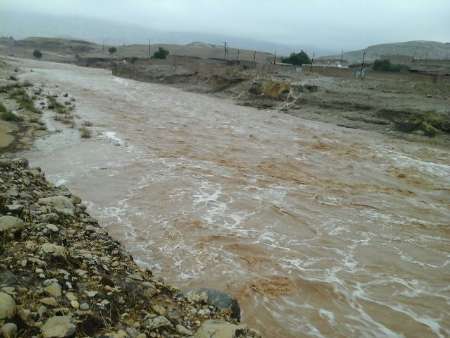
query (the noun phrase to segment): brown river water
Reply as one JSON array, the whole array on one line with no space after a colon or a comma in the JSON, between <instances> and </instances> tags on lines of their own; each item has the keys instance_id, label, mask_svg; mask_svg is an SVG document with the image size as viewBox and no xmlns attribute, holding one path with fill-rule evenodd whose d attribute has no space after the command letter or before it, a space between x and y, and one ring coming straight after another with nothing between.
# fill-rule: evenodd
<instances>
[{"instance_id":1,"label":"brown river water","mask_svg":"<svg viewBox=\"0 0 450 338\"><path fill-rule=\"evenodd\" d=\"M58 93L67 92L77 99L76 115L94 123L92 139L80 140L77 129L66 129L37 141L33 149L25 154L33 165L42 167L51 181L67 186L87 202L89 210L112 235L123 243L139 263L178 287L211 287L226 291L237 297L242 307L244 322L257 329L266 337L449 337L450 333L450 158L447 150L418 143L411 143L375 133L341 128L328 124L309 121L276 112L237 106L230 101L155 84L144 83L113 77L109 71L33 61L21 61L35 71L21 77L43 85L45 90ZM60 128L46 113L49 129Z\"/></svg>"}]
</instances>

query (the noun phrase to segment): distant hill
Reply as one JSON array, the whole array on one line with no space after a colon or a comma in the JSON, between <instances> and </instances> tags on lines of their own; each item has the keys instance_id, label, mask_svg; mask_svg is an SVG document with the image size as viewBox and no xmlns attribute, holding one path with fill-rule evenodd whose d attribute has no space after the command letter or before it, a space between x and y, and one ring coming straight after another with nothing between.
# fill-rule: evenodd
<instances>
[{"instance_id":1,"label":"distant hill","mask_svg":"<svg viewBox=\"0 0 450 338\"><path fill-rule=\"evenodd\" d=\"M400 59L404 57L420 59L446 59L450 58L450 43L445 43L430 41L411 41L407 42L393 43L369 46L366 50L366 59L368 62L387 57L396 57ZM361 62L364 50L358 50L356 51L348 52L343 54L343 59L348 61L350 63L357 63ZM321 58L322 59L340 59L341 55L330 56Z\"/></svg>"},{"instance_id":2,"label":"distant hill","mask_svg":"<svg viewBox=\"0 0 450 338\"><path fill-rule=\"evenodd\" d=\"M56 16L39 13L0 11L0 36L12 36L16 39L21 39L32 36L80 39L112 45L146 44L150 40L154 43L163 43L180 45L198 41L208 44L223 46L224 41L228 41L230 47L267 52L272 53L276 51L278 55L287 55L302 48L309 51L314 50L317 55L325 55L333 53L333 50L322 49L315 46L302 45L300 40L298 47L269 41L264 41L238 36L230 36L225 34L212 34L205 32L169 32L136 25L82 17Z\"/></svg>"},{"instance_id":3,"label":"distant hill","mask_svg":"<svg viewBox=\"0 0 450 338\"><path fill-rule=\"evenodd\" d=\"M65 61L70 62L75 60L77 55L84 57L109 57L108 48L111 45L104 45L77 39L38 37L30 37L19 40L11 39L7 37L0 37L0 55L13 55L19 57L29 58L32 57L34 49L38 49L42 52L44 60L53 61ZM194 42L187 44L151 44L151 53L155 52L160 46L170 51L170 55L187 56L205 58L224 58L224 48L220 45L216 45L200 42ZM253 61L254 56L257 62L262 63L272 62L274 55L264 52L256 52L256 55L253 50L240 49L239 51L235 48L228 48L228 59L238 59L242 60ZM148 44L132 44L130 45L119 45L113 57L139 57L144 58L148 57Z\"/></svg>"}]
</instances>

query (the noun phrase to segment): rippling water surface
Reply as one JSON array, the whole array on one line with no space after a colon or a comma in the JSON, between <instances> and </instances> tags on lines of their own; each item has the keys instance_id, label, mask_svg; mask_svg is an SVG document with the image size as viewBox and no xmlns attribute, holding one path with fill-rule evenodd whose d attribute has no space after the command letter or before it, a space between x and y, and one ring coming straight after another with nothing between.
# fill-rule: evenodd
<instances>
[{"instance_id":1,"label":"rippling water surface","mask_svg":"<svg viewBox=\"0 0 450 338\"><path fill-rule=\"evenodd\" d=\"M141 264L180 287L207 286L225 290L236 296L242 305L244 321L259 330L267 337L450 337L450 159L448 151L416 143L408 143L373 133L339 128L331 125L308 121L271 111L260 111L208 96L184 92L173 88L112 77L107 71L27 61L35 71L24 76L45 85L52 91L69 93L77 98L77 115L94 123L94 138L81 141L76 131L69 129L38 141L34 149L26 154L34 165L41 166L53 182L67 185L89 203L89 209L114 237L122 241Z\"/></svg>"}]
</instances>

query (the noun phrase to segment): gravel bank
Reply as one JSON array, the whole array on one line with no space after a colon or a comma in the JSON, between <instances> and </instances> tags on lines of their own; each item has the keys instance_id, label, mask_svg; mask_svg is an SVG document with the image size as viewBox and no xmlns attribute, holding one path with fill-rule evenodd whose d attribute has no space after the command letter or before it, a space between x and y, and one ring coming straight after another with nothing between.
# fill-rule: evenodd
<instances>
[{"instance_id":1,"label":"gravel bank","mask_svg":"<svg viewBox=\"0 0 450 338\"><path fill-rule=\"evenodd\" d=\"M258 337L258 333L238 324L232 309L220 309L208 303L206 298L192 293L186 297L178 290L153 277L151 271L140 269L119 243L111 238L85 210L81 200L64 187L56 187L48 182L39 168L29 168L26 159L0 159L0 325L3 336L11 337L209 337L213 333L218 337Z\"/></svg>"}]
</instances>

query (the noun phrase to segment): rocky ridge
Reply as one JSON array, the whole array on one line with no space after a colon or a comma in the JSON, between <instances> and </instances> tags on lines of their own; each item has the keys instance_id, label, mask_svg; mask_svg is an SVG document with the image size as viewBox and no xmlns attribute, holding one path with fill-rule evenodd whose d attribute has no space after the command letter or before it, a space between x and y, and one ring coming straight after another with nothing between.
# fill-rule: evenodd
<instances>
[{"instance_id":1,"label":"rocky ridge","mask_svg":"<svg viewBox=\"0 0 450 338\"><path fill-rule=\"evenodd\" d=\"M87 212L81 200L64 187L56 187L47 181L40 168L30 168L24 159L0 159L0 332L3 337L34 337L38 338L65 337L109 337L113 338L176 337L261 337L258 333L238 323L239 314L233 309L224 308L220 309L204 298L189 293L185 295L179 290L154 277L151 271L140 268L118 242L112 239Z\"/></svg>"}]
</instances>

